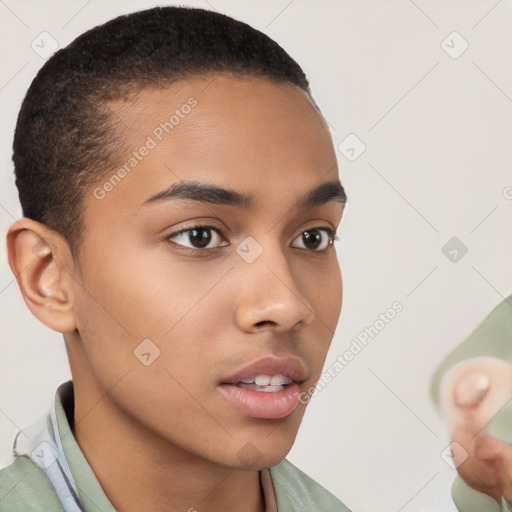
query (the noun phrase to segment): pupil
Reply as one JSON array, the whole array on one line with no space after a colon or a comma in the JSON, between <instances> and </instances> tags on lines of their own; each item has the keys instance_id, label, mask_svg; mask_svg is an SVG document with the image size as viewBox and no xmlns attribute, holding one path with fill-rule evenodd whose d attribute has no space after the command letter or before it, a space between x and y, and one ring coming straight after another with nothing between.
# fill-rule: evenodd
<instances>
[{"instance_id":1,"label":"pupil","mask_svg":"<svg viewBox=\"0 0 512 512\"><path fill-rule=\"evenodd\" d=\"M211 240L211 235L209 229L201 228L203 229L192 229L189 237L193 245L195 245L199 248L203 248L207 246ZM194 238L199 241L197 244L191 239Z\"/></svg>"},{"instance_id":2,"label":"pupil","mask_svg":"<svg viewBox=\"0 0 512 512\"><path fill-rule=\"evenodd\" d=\"M317 230L313 230L315 231L308 231L304 232L303 237L304 242L306 247L314 249L318 247L321 243L321 235L319 231ZM312 246L309 245L312 243Z\"/></svg>"}]
</instances>

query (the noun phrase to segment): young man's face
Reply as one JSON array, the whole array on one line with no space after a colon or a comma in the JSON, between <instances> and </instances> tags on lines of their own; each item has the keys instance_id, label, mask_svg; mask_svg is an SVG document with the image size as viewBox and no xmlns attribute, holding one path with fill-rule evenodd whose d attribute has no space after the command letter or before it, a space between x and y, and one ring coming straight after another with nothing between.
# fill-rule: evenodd
<instances>
[{"instance_id":1,"label":"young man's face","mask_svg":"<svg viewBox=\"0 0 512 512\"><path fill-rule=\"evenodd\" d=\"M291 85L277 85L261 79L238 79L212 75L179 82L168 88L143 90L135 102L119 102L110 106L127 147L117 166L85 194L85 232L73 302L79 337L71 333L65 334L75 385L78 430L107 412L124 424L119 434L131 429L163 446L232 467L258 468L272 466L284 458L292 446L306 407L297 398L299 393L310 393L320 374L340 314L342 297L342 282L337 256L326 229L337 230L344 206L331 195L315 206L298 207L303 196L323 183L339 181L336 160L328 129L304 92ZM252 197L251 205L222 204L223 194L209 194L210 202L188 198L166 197L162 193L183 182L221 187ZM241 378L282 375L263 390L265 379L239 386ZM259 367L240 373L249 365L264 358L282 364ZM108 393L97 406L97 395Z\"/></svg>"}]
</instances>

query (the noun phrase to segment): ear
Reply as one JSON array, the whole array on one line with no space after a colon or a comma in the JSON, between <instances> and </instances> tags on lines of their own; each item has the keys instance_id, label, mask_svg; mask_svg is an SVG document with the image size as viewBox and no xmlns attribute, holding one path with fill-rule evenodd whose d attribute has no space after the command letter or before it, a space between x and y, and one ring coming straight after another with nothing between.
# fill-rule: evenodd
<instances>
[{"instance_id":1,"label":"ear","mask_svg":"<svg viewBox=\"0 0 512 512\"><path fill-rule=\"evenodd\" d=\"M77 330L73 308L73 282L74 262L68 245L59 234L42 224L27 218L22 218L14 223L8 230L6 237L9 265L15 277L25 302L32 313L42 322L53 330L63 333Z\"/></svg>"}]
</instances>

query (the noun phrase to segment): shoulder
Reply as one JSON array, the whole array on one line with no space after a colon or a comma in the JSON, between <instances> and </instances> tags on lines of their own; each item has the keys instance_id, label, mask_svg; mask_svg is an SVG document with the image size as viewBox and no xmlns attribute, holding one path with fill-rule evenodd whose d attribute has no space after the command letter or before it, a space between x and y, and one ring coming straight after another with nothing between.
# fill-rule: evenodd
<instances>
[{"instance_id":1,"label":"shoulder","mask_svg":"<svg viewBox=\"0 0 512 512\"><path fill-rule=\"evenodd\" d=\"M318 483L286 459L283 459L280 463L273 467L269 468L272 478L278 507L280 512L294 511L321 512L350 512L350 510L337 498Z\"/></svg>"},{"instance_id":2,"label":"shoulder","mask_svg":"<svg viewBox=\"0 0 512 512\"><path fill-rule=\"evenodd\" d=\"M24 456L16 458L12 463L0 471L0 512L46 512L51 510L53 512L63 512L62 506L53 487L43 471L28 458Z\"/></svg>"}]
</instances>

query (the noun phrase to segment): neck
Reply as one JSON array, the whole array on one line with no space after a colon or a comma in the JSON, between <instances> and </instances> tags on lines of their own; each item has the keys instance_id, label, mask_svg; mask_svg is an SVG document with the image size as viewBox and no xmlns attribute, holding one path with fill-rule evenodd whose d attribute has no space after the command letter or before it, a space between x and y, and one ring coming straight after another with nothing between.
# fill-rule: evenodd
<instances>
[{"instance_id":1,"label":"neck","mask_svg":"<svg viewBox=\"0 0 512 512\"><path fill-rule=\"evenodd\" d=\"M211 512L221 510L252 512L264 512L265 505L259 472L227 467L201 457L171 443L154 432L150 431L122 410L93 382L81 380L74 373L75 405L72 432L86 459L107 497L117 511L134 512L142 510L149 512Z\"/></svg>"}]
</instances>

